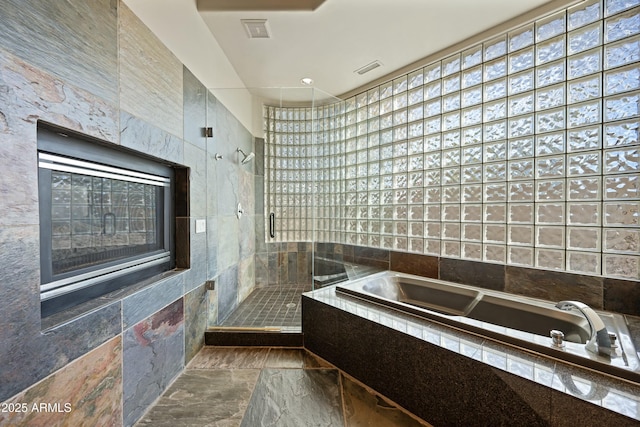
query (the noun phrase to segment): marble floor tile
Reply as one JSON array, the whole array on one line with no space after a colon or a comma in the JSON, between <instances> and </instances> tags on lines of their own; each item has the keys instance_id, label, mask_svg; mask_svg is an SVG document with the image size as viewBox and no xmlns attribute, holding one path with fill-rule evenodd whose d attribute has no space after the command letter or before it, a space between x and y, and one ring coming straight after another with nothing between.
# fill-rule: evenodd
<instances>
[{"instance_id":1,"label":"marble floor tile","mask_svg":"<svg viewBox=\"0 0 640 427\"><path fill-rule=\"evenodd\" d=\"M240 427L260 427L265 426L292 427L315 426L344 426L339 379L339 372L335 369L263 369Z\"/></svg>"},{"instance_id":2,"label":"marble floor tile","mask_svg":"<svg viewBox=\"0 0 640 427\"><path fill-rule=\"evenodd\" d=\"M187 369L259 369L263 367L267 356L269 352L269 348L248 348L226 347L204 347L192 360L187 367Z\"/></svg>"},{"instance_id":3,"label":"marble floor tile","mask_svg":"<svg viewBox=\"0 0 640 427\"><path fill-rule=\"evenodd\" d=\"M171 427L185 427L206 426L215 427L240 425L259 375L261 371L254 369L244 369L218 370L188 370L175 381L156 404L136 426Z\"/></svg>"}]
</instances>

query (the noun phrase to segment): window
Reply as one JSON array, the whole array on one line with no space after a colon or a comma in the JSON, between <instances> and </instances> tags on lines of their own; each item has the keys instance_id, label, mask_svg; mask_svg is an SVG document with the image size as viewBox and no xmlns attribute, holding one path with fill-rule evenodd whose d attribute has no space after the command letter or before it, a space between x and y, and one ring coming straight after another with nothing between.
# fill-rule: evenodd
<instances>
[{"instance_id":1,"label":"window","mask_svg":"<svg viewBox=\"0 0 640 427\"><path fill-rule=\"evenodd\" d=\"M117 150L83 136L39 125L38 143L41 266L41 291L42 315L46 316L175 267L172 238L172 208L173 168L122 150Z\"/></svg>"}]
</instances>

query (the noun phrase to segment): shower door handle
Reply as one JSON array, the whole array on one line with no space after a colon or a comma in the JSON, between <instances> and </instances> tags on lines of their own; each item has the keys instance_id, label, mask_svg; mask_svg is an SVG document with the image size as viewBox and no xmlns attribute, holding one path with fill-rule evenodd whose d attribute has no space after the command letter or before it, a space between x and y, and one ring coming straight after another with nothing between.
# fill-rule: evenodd
<instances>
[{"instance_id":1,"label":"shower door handle","mask_svg":"<svg viewBox=\"0 0 640 427\"><path fill-rule=\"evenodd\" d=\"M271 238L275 238L275 213L271 212L269 216L269 230L270 236Z\"/></svg>"}]
</instances>

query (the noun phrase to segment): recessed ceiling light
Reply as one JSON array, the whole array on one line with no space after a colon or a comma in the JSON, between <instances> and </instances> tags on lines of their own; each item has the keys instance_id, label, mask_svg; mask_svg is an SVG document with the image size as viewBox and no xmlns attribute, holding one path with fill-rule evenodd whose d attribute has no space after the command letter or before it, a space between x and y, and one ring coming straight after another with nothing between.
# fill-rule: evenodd
<instances>
[{"instance_id":1,"label":"recessed ceiling light","mask_svg":"<svg viewBox=\"0 0 640 427\"><path fill-rule=\"evenodd\" d=\"M373 70L374 69L379 67L383 64L378 60L376 60L354 71L354 72L359 74L361 75Z\"/></svg>"},{"instance_id":2,"label":"recessed ceiling light","mask_svg":"<svg viewBox=\"0 0 640 427\"><path fill-rule=\"evenodd\" d=\"M268 25L266 19L241 19L241 22L245 28L245 30L250 39L263 38L270 38L270 34Z\"/></svg>"},{"instance_id":3,"label":"recessed ceiling light","mask_svg":"<svg viewBox=\"0 0 640 427\"><path fill-rule=\"evenodd\" d=\"M305 77L300 80L301 84L308 86L310 86L313 84L314 80L308 77Z\"/></svg>"}]
</instances>

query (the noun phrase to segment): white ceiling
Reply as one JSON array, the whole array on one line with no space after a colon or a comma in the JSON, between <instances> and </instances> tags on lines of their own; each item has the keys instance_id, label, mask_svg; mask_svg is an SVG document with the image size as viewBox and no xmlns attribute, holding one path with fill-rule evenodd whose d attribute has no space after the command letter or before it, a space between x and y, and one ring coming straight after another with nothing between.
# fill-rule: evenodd
<instances>
[{"instance_id":1,"label":"white ceiling","mask_svg":"<svg viewBox=\"0 0 640 427\"><path fill-rule=\"evenodd\" d=\"M314 87L333 95L339 96L404 67L540 6L548 7L566 1L550 0L327 0L314 11L198 11L231 64L247 88L274 87L300 87L300 78L311 77L314 81ZM270 39L249 39L240 19L267 19L271 34ZM375 60L381 61L383 66L363 75L359 75L353 71Z\"/></svg>"}]
</instances>

